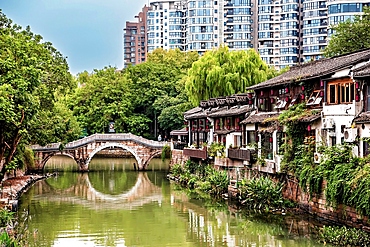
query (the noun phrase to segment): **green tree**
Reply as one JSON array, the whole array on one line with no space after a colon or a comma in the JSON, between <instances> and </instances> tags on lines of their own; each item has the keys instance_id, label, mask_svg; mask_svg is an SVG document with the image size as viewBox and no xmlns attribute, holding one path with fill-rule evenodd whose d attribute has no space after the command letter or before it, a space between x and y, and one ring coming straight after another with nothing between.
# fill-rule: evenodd
<instances>
[{"instance_id":1,"label":"green tree","mask_svg":"<svg viewBox=\"0 0 370 247\"><path fill-rule=\"evenodd\" d=\"M39 117L43 115L45 110L55 109L54 104L59 93L63 93L74 87L72 77L68 71L68 66L64 57L54 48L50 42L43 43L41 35L36 35L32 33L29 27L23 29L18 25L15 24L0 11L0 121L0 161L4 164L0 173L0 181L6 172L23 165L20 149L29 142L33 143L37 140L36 133L32 131L41 126L46 125L50 127L49 120L50 119ZM45 135L45 142L52 140L51 136ZM60 135L61 140L67 137L63 135Z\"/></svg>"},{"instance_id":2,"label":"green tree","mask_svg":"<svg viewBox=\"0 0 370 247\"><path fill-rule=\"evenodd\" d=\"M142 131L132 130L129 124L128 125L129 119L132 115L132 106L131 81L124 76L121 72L117 72L115 67L107 67L101 70L94 70L94 72L90 74L86 71L79 74L77 79L79 86L69 100L69 105L81 126L82 127L87 129L88 134L99 133L104 133L108 131L108 126L110 121L115 121L115 132L131 132L135 134L142 134Z\"/></svg>"},{"instance_id":3,"label":"green tree","mask_svg":"<svg viewBox=\"0 0 370 247\"><path fill-rule=\"evenodd\" d=\"M162 49L157 49L149 55L147 62L127 68L124 72L132 81L132 93L135 97L132 102L134 108L133 112L136 114L141 114L151 120L151 136L152 138L155 127L154 125L157 119L161 130L160 131L168 134L170 130L182 127L183 118L182 114L184 110L187 110L192 107L187 103L188 99L186 94L184 94L184 83L182 79L187 73L193 62L197 60L199 56L196 52L182 52L178 49L166 51Z\"/></svg>"},{"instance_id":4,"label":"green tree","mask_svg":"<svg viewBox=\"0 0 370 247\"><path fill-rule=\"evenodd\" d=\"M349 20L340 23L335 26L331 26L331 29L335 32L330 38L328 46L324 49L324 53L325 57L331 57L348 53L370 47L370 39L368 38L370 31L370 10L368 7L364 7L364 11L363 15L356 15L353 21Z\"/></svg>"},{"instance_id":5,"label":"green tree","mask_svg":"<svg viewBox=\"0 0 370 247\"><path fill-rule=\"evenodd\" d=\"M273 69L269 68L254 49L235 51L229 51L228 47L223 47L206 52L198 61L193 63L192 67L188 73L186 85L186 90L190 99L194 106L198 105L201 100L206 100L210 98L224 96L238 93L242 93L246 91L246 87L262 82L274 75Z\"/></svg>"}]
</instances>

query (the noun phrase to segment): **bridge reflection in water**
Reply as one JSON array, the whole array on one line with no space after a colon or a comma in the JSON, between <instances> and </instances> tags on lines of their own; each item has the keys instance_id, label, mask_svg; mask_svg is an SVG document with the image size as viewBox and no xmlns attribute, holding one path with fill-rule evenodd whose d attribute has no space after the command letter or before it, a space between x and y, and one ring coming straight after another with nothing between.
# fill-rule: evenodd
<instances>
[{"instance_id":1,"label":"bridge reflection in water","mask_svg":"<svg viewBox=\"0 0 370 247\"><path fill-rule=\"evenodd\" d=\"M46 200L62 202L71 202L75 204L80 204L85 207L96 208L127 209L143 205L155 201L160 203L162 200L162 193L161 188L154 184L158 182L148 177L148 173L144 172L135 172L132 164L135 162L135 158L94 158L91 165L93 169L88 173L75 173L71 176L63 176L63 172L60 172L60 176L39 182L34 186L37 193L33 200ZM56 156L46 164L46 169L52 171L69 168L74 171L75 165L73 160L64 156ZM168 168L168 162L163 162L159 159L153 159L149 168L160 170Z\"/></svg>"},{"instance_id":2,"label":"bridge reflection in water","mask_svg":"<svg viewBox=\"0 0 370 247\"><path fill-rule=\"evenodd\" d=\"M147 173L143 172L139 172L137 173L131 173L132 176L137 175L136 182L134 186L129 190L117 195L112 195L97 191L93 186L89 179L89 173L78 173L77 180L73 186L65 189L57 189L48 183L48 180L41 181L35 185L38 195L35 195L34 200L48 200L60 202L71 202L75 204L80 204L86 207L93 208L98 208L127 209L140 206L155 201L162 202L162 195L161 188L153 184L148 177Z\"/></svg>"}]
</instances>

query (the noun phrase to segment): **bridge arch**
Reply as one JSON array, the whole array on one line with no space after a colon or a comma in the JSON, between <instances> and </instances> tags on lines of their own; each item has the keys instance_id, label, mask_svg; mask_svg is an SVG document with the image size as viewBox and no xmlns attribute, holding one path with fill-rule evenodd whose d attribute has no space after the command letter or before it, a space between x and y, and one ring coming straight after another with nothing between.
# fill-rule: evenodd
<instances>
[{"instance_id":1,"label":"bridge arch","mask_svg":"<svg viewBox=\"0 0 370 247\"><path fill-rule=\"evenodd\" d=\"M77 163L75 164L78 164L74 156L68 153L64 152L53 152L49 154L42 160L42 170L44 170L47 163L53 156L57 155L61 155L69 157Z\"/></svg>"},{"instance_id":2,"label":"bridge arch","mask_svg":"<svg viewBox=\"0 0 370 247\"><path fill-rule=\"evenodd\" d=\"M137 162L139 167L143 166L142 165L142 160L135 151L135 150L126 145L119 143L107 143L103 145L98 147L92 151L89 155L85 164L86 168L88 168L91 161L95 154L104 149L108 148L112 148L116 147L121 148L130 152L135 158Z\"/></svg>"},{"instance_id":3,"label":"bridge arch","mask_svg":"<svg viewBox=\"0 0 370 247\"><path fill-rule=\"evenodd\" d=\"M144 162L143 160L142 169L144 170L148 167L151 160L155 157L161 154L162 152L162 150L159 150L155 151L152 153L151 154Z\"/></svg>"}]
</instances>

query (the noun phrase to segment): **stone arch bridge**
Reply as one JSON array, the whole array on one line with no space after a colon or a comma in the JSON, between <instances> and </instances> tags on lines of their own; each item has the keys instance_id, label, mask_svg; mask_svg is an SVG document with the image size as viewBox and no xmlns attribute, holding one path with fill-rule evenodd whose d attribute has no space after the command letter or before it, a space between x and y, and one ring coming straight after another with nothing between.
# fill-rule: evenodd
<instances>
[{"instance_id":1,"label":"stone arch bridge","mask_svg":"<svg viewBox=\"0 0 370 247\"><path fill-rule=\"evenodd\" d=\"M152 158L160 154L161 154L163 146L165 146L166 142L159 142L151 140L129 133L127 134L94 134L79 140L68 143L63 147L60 143L49 144L45 146L33 145L31 147L35 154L35 162L38 170L43 170L45 165L49 159L55 155L65 155L70 157L76 161L80 171L88 171L89 164L94 155L103 149L112 148L120 148L128 151L135 157L137 164L139 170L145 170Z\"/></svg>"}]
</instances>

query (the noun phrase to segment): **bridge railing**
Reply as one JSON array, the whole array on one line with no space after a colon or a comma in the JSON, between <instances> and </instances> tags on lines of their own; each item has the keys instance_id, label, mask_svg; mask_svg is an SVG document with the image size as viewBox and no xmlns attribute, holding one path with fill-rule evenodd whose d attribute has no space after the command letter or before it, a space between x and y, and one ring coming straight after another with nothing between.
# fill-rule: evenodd
<instances>
[{"instance_id":1,"label":"bridge railing","mask_svg":"<svg viewBox=\"0 0 370 247\"><path fill-rule=\"evenodd\" d=\"M154 147L160 148L166 145L166 142L160 142L146 139L146 138L129 133L123 133L121 134L94 134L89 136L66 144L64 148L66 149L73 148L74 148L85 145L92 142L101 141L119 141L130 140L141 143L141 144ZM31 148L35 150L38 149L49 149L58 150L60 146L61 143L53 143L47 145L43 147L39 145L32 145Z\"/></svg>"}]
</instances>

